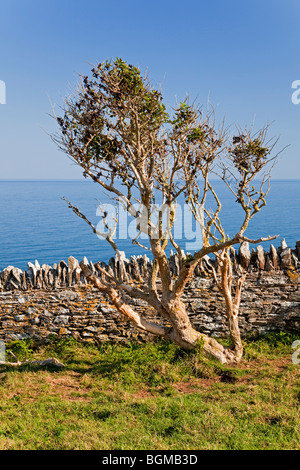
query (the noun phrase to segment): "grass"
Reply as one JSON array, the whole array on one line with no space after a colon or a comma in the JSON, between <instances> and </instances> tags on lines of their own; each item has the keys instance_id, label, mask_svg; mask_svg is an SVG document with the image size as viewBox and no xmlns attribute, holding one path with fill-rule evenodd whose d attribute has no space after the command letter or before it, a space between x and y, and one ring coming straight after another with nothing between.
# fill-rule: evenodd
<instances>
[{"instance_id":1,"label":"grass","mask_svg":"<svg viewBox=\"0 0 300 470\"><path fill-rule=\"evenodd\" d=\"M7 350L12 350L20 360L56 357L65 364L65 369L43 368L27 365L18 368L0 366L0 450L72 450L76 449L103 450L172 450L279 449L294 450L300 448L299 388L300 366L291 362L291 343L300 335L274 334L263 337L256 337L245 341L245 357L239 366L223 366L202 357L201 351L187 353L172 344L165 342L123 345L106 345L81 344L71 340L53 340L48 345L37 347L32 341L15 342L8 345Z\"/></svg>"}]
</instances>

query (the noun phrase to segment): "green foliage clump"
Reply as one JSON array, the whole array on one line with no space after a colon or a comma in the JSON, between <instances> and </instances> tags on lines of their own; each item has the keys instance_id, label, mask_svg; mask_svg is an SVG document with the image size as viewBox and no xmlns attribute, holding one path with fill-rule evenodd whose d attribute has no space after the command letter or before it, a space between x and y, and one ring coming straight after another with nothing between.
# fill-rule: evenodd
<instances>
[{"instance_id":1,"label":"green foliage clump","mask_svg":"<svg viewBox=\"0 0 300 470\"><path fill-rule=\"evenodd\" d=\"M33 340L29 339L26 339L22 340L16 340L9 343L6 349L8 356L10 351L16 356L18 360L23 361L28 360L32 358L34 353L34 344ZM7 358L7 360L11 360L9 359Z\"/></svg>"}]
</instances>

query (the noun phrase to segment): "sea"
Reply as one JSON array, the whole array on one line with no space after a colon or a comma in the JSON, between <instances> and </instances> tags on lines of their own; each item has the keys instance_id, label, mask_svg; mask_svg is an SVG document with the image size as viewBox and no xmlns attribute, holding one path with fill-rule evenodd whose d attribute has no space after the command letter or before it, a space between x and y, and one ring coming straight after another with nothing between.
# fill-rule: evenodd
<instances>
[{"instance_id":1,"label":"sea","mask_svg":"<svg viewBox=\"0 0 300 470\"><path fill-rule=\"evenodd\" d=\"M104 238L94 233L88 223L74 213L63 198L67 199L75 206L102 232L107 232L100 214L99 207L109 212L114 203L97 184L86 180L13 181L3 180L0 184L0 270L12 265L25 271L28 262L53 265L63 260L67 262L69 256L73 256L80 261L86 256L91 262L102 261L107 262L114 254L114 250ZM273 180L267 199L267 204L251 221L245 235L253 239L271 235L279 235L276 240L261 243L265 250L269 249L271 243L278 248L284 238L288 246L294 248L297 240L300 240L300 180ZM151 259L147 240L138 239L144 247L131 243L138 233L132 219L119 212L121 221L116 228L115 240L119 249L128 257L146 254ZM221 219L228 234L233 235L239 228L243 219L243 213L233 194L224 185L221 181L215 181L214 186L222 202ZM186 211L186 202L182 199L178 205L179 217L175 237L183 250L191 253L201 247L198 231L192 219ZM114 217L111 213L110 223L114 224ZM169 243L168 254L172 247Z\"/></svg>"}]
</instances>

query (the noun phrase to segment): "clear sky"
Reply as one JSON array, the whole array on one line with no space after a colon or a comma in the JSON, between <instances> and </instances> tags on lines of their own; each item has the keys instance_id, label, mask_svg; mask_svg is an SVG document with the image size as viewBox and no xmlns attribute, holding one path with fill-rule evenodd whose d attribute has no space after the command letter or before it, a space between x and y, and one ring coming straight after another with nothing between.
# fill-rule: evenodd
<instances>
[{"instance_id":1,"label":"clear sky","mask_svg":"<svg viewBox=\"0 0 300 470\"><path fill-rule=\"evenodd\" d=\"M51 111L51 104L59 105L77 83L77 72L88 73L91 64L118 56L148 72L154 84L163 83L163 92L169 106L187 95L205 104L210 97L220 121L225 116L227 125L237 122L244 126L255 121L257 128L267 122L273 122L270 135L281 136L278 148L288 146L273 173L273 178L300 178L300 106L292 103L292 82L300 79L300 0L184 0L154 0L150 1L132 0L0 0L0 79L6 83L6 104L0 104L0 179L75 179L81 177L81 173L63 153L57 150L47 134L56 130L55 123L48 115Z\"/></svg>"}]
</instances>

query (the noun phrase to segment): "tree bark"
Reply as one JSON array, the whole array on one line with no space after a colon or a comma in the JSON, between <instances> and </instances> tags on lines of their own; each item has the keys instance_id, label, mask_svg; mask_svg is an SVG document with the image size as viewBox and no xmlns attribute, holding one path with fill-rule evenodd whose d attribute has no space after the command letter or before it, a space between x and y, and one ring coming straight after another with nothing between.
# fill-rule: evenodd
<instances>
[{"instance_id":1,"label":"tree bark","mask_svg":"<svg viewBox=\"0 0 300 470\"><path fill-rule=\"evenodd\" d=\"M170 301L165 307L169 314L170 322L172 324L172 328L168 335L169 339L176 344L186 350L191 350L196 349L197 345L202 344L204 354L207 356L212 357L223 363L229 363L236 362L240 359L236 355L235 350L231 350L226 348L213 338L210 337L194 329L191 323L184 304L181 300L177 300Z\"/></svg>"},{"instance_id":2,"label":"tree bark","mask_svg":"<svg viewBox=\"0 0 300 470\"><path fill-rule=\"evenodd\" d=\"M238 321L238 315L236 314L231 310L227 310L226 313L227 318L227 322L234 353L236 358L236 361L238 361L242 358L243 352L243 348Z\"/></svg>"}]
</instances>

